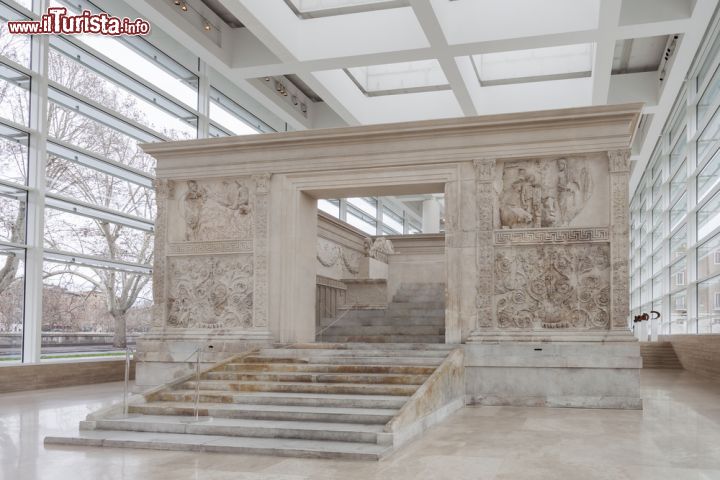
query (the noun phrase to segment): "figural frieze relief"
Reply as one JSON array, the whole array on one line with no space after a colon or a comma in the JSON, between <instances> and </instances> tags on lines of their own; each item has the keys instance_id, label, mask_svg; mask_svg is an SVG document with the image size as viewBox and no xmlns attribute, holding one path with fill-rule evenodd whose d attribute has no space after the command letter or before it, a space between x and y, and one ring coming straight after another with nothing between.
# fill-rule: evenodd
<instances>
[{"instance_id":1,"label":"figural frieze relief","mask_svg":"<svg viewBox=\"0 0 720 480\"><path fill-rule=\"evenodd\" d=\"M167 327L175 328L249 328L253 326L253 264L251 255L232 256L170 257L168 263Z\"/></svg>"},{"instance_id":2,"label":"figural frieze relief","mask_svg":"<svg viewBox=\"0 0 720 480\"><path fill-rule=\"evenodd\" d=\"M250 201L250 191L246 179L235 179L211 180L191 180L176 183L174 194L169 203L170 217L177 220L168 225L171 242L203 242L233 239L245 239L252 238L252 219Z\"/></svg>"},{"instance_id":3,"label":"figural frieze relief","mask_svg":"<svg viewBox=\"0 0 720 480\"><path fill-rule=\"evenodd\" d=\"M495 259L495 286L494 295L495 311L498 327L506 329L553 329L557 328L583 330L608 329L610 316L610 244L571 244L567 245L528 245L496 248Z\"/></svg>"},{"instance_id":4,"label":"figural frieze relief","mask_svg":"<svg viewBox=\"0 0 720 480\"><path fill-rule=\"evenodd\" d=\"M550 228L607 224L608 215L606 203L607 181L607 159L603 163L589 158L581 157L562 157L558 158L499 162L496 171L495 187L498 195L498 215L496 219L497 228L507 229Z\"/></svg>"}]
</instances>

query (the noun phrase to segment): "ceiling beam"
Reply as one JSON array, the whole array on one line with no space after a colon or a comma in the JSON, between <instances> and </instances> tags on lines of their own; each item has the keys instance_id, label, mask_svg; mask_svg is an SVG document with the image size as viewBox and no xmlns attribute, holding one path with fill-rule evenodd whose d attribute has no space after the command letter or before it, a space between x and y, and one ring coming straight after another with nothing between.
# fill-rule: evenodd
<instances>
[{"instance_id":1,"label":"ceiling beam","mask_svg":"<svg viewBox=\"0 0 720 480\"><path fill-rule=\"evenodd\" d=\"M592 88L592 105L603 105L607 103L609 92L614 50L616 40L614 32L619 23L622 4L622 0L601 0L598 21L599 27L595 45L595 53L592 74L593 83Z\"/></svg>"},{"instance_id":2,"label":"ceiling beam","mask_svg":"<svg viewBox=\"0 0 720 480\"><path fill-rule=\"evenodd\" d=\"M411 6L430 44L430 50L435 53L434 57L438 60L454 94L456 99L462 110L464 115L469 116L477 115L472 98L458 67L454 57L448 50L448 44L439 21L430 2L423 0L410 0Z\"/></svg>"}]
</instances>

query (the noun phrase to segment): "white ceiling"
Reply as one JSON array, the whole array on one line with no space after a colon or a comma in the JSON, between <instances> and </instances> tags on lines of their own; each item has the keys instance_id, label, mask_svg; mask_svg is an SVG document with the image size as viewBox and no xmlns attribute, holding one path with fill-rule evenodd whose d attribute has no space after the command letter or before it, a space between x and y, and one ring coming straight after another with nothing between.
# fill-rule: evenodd
<instances>
[{"instance_id":1,"label":"white ceiling","mask_svg":"<svg viewBox=\"0 0 720 480\"><path fill-rule=\"evenodd\" d=\"M171 0L128 0L129 4L254 97L296 129L380 123L643 101L648 119L634 147L634 159L648 158L719 0L228 0L212 0L222 5L224 18L229 11L245 28L233 28L214 15L200 0L186 0L194 7L183 13ZM543 59L537 74L517 81L480 82L478 68L482 54L582 45L590 45L590 70L552 77L552 65L563 59ZM282 77L293 74L324 101L314 104ZM679 36L668 62L657 67L669 39ZM204 14L219 31L204 32L203 23L191 16ZM275 79L285 82L290 97L277 93ZM295 96L309 105L304 113L289 99ZM408 80L396 76L405 70L411 70ZM379 93L360 88L371 84ZM426 80L432 88L416 88ZM534 71L521 65L517 71ZM508 59L524 58L522 52ZM612 74L613 70L631 73Z\"/></svg>"}]
</instances>

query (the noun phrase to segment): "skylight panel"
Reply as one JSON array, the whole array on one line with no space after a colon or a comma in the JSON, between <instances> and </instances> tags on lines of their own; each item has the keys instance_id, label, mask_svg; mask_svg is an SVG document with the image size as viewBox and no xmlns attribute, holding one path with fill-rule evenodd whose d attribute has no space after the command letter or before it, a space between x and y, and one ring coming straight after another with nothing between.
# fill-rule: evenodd
<instances>
[{"instance_id":1,"label":"skylight panel","mask_svg":"<svg viewBox=\"0 0 720 480\"><path fill-rule=\"evenodd\" d=\"M386 95L450 89L448 82L438 60L433 59L429 60L348 68L346 72L357 86L365 95L372 96Z\"/></svg>"},{"instance_id":2,"label":"skylight panel","mask_svg":"<svg viewBox=\"0 0 720 480\"><path fill-rule=\"evenodd\" d=\"M287 5L292 9L295 14L302 18L314 18L326 16L340 15L393 8L406 7L409 5L408 0L284 0Z\"/></svg>"},{"instance_id":3,"label":"skylight panel","mask_svg":"<svg viewBox=\"0 0 720 480\"><path fill-rule=\"evenodd\" d=\"M594 43L580 44L482 54L472 56L478 78L483 86L542 81L569 78L589 77L592 71Z\"/></svg>"}]
</instances>

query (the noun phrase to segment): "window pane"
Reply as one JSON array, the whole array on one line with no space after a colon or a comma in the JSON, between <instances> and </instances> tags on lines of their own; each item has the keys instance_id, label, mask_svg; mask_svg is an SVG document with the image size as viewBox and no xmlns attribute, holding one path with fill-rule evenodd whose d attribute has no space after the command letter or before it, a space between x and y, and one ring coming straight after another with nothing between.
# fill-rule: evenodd
<instances>
[{"instance_id":1,"label":"window pane","mask_svg":"<svg viewBox=\"0 0 720 480\"><path fill-rule=\"evenodd\" d=\"M171 107L167 100L158 102L160 95L155 95L154 99L157 103L152 103L127 89L89 69L87 66L64 55L55 49L51 49L49 55L49 77L67 88L99 103L107 108L156 131L172 139L177 140L196 138L197 134L197 119L189 111L176 108L176 114L171 113L159 106L164 103ZM115 75L122 80L123 76L115 71ZM105 66L109 73L114 71L109 67ZM131 80L125 79L126 84L131 84ZM178 117L177 113L181 113L183 117ZM98 68L105 64L98 63ZM91 56L85 52L86 58Z\"/></svg>"},{"instance_id":2,"label":"window pane","mask_svg":"<svg viewBox=\"0 0 720 480\"><path fill-rule=\"evenodd\" d=\"M720 272L720 234L716 235L706 242L698 247L697 254L697 262L698 278L700 279Z\"/></svg>"},{"instance_id":3,"label":"window pane","mask_svg":"<svg viewBox=\"0 0 720 480\"><path fill-rule=\"evenodd\" d=\"M653 231L652 238L652 243L653 243L652 247L653 251L657 249L661 244L664 237L664 227L663 223L658 224Z\"/></svg>"},{"instance_id":4,"label":"window pane","mask_svg":"<svg viewBox=\"0 0 720 480\"><path fill-rule=\"evenodd\" d=\"M45 208L45 247L50 249L94 256L139 264L146 264L150 262L153 245L153 234L114 223L70 213L52 208Z\"/></svg>"},{"instance_id":5,"label":"window pane","mask_svg":"<svg viewBox=\"0 0 720 480\"><path fill-rule=\"evenodd\" d=\"M715 144L720 138L720 110L716 110L713 114L713 116L708 124L702 132L697 141L697 163L700 164L707 158L707 156L713 153L715 149Z\"/></svg>"},{"instance_id":6,"label":"window pane","mask_svg":"<svg viewBox=\"0 0 720 480\"><path fill-rule=\"evenodd\" d=\"M671 152L670 157L670 172L672 173L679 164L685 160L687 151L686 132L684 128L675 146Z\"/></svg>"},{"instance_id":7,"label":"window pane","mask_svg":"<svg viewBox=\"0 0 720 480\"><path fill-rule=\"evenodd\" d=\"M652 190L652 199L655 204L661 206L663 202L659 202L662 198L662 178L658 177L653 185Z\"/></svg>"},{"instance_id":8,"label":"window pane","mask_svg":"<svg viewBox=\"0 0 720 480\"><path fill-rule=\"evenodd\" d=\"M138 273L133 273L74 264L59 263L46 261L44 265L43 316L42 334L43 338L42 359L49 359L68 355L85 356L98 356L111 355L123 346L126 332L128 343L132 344L139 333L148 331L151 324L151 312L152 300L150 276ZM115 305L114 311L110 311L107 305Z\"/></svg>"},{"instance_id":9,"label":"window pane","mask_svg":"<svg viewBox=\"0 0 720 480\"><path fill-rule=\"evenodd\" d=\"M653 271L653 275L655 275L659 273L662 269L663 265L663 257L662 252L658 252L658 253L654 255L652 259Z\"/></svg>"},{"instance_id":10,"label":"window pane","mask_svg":"<svg viewBox=\"0 0 720 480\"><path fill-rule=\"evenodd\" d=\"M21 184L27 184L27 179L28 143L29 139L27 134L18 130L10 128L0 124L0 180L4 180Z\"/></svg>"},{"instance_id":11,"label":"window pane","mask_svg":"<svg viewBox=\"0 0 720 480\"><path fill-rule=\"evenodd\" d=\"M22 348L24 296L24 278L25 272L24 251L0 247L0 331L4 340L0 343L0 366L7 362L20 361Z\"/></svg>"},{"instance_id":12,"label":"window pane","mask_svg":"<svg viewBox=\"0 0 720 480\"><path fill-rule=\"evenodd\" d=\"M716 333L720 333L720 277L715 277L698 284L698 291L697 295L698 301L698 329L697 333L701 334Z\"/></svg>"},{"instance_id":13,"label":"window pane","mask_svg":"<svg viewBox=\"0 0 720 480\"><path fill-rule=\"evenodd\" d=\"M27 68L30 68L31 46L31 41L29 36L23 35L10 35L7 29L7 21L12 20L25 20L29 19L13 9L6 6L0 3L0 57L5 57Z\"/></svg>"},{"instance_id":14,"label":"window pane","mask_svg":"<svg viewBox=\"0 0 720 480\"><path fill-rule=\"evenodd\" d=\"M686 267L686 259L683 259L672 265L670 270L671 278L670 287L672 292L678 288L683 287L687 284Z\"/></svg>"},{"instance_id":15,"label":"window pane","mask_svg":"<svg viewBox=\"0 0 720 480\"><path fill-rule=\"evenodd\" d=\"M670 185L670 202L674 201L678 196L685 191L686 182L687 174L686 162L683 162L679 168L677 172L672 179Z\"/></svg>"},{"instance_id":16,"label":"window pane","mask_svg":"<svg viewBox=\"0 0 720 480\"><path fill-rule=\"evenodd\" d=\"M671 296L671 321L670 334L678 334L687 333L687 313L686 292L679 292Z\"/></svg>"},{"instance_id":17,"label":"window pane","mask_svg":"<svg viewBox=\"0 0 720 480\"><path fill-rule=\"evenodd\" d=\"M709 111L709 109L718 99L720 92L720 69L717 69L713 77L710 81L705 91L700 98L697 107L697 121L698 125L702 125L702 123Z\"/></svg>"},{"instance_id":18,"label":"window pane","mask_svg":"<svg viewBox=\"0 0 720 480\"><path fill-rule=\"evenodd\" d=\"M210 89L210 107L209 114L210 120L218 125L222 128L231 132L236 135L241 135L256 134L262 132L270 132L274 130L231 99L214 88Z\"/></svg>"},{"instance_id":19,"label":"window pane","mask_svg":"<svg viewBox=\"0 0 720 480\"><path fill-rule=\"evenodd\" d=\"M716 228L720 223L720 192L711 198L697 213L697 239L700 240L703 238Z\"/></svg>"},{"instance_id":20,"label":"window pane","mask_svg":"<svg viewBox=\"0 0 720 480\"><path fill-rule=\"evenodd\" d=\"M155 216L154 193L152 189L78 164L66 159L51 155L48 159L47 168L47 185L48 191L70 198L102 207L151 220Z\"/></svg>"},{"instance_id":21,"label":"window pane","mask_svg":"<svg viewBox=\"0 0 720 480\"><path fill-rule=\"evenodd\" d=\"M362 198L348 198L347 200L348 204L356 207L366 214L370 216L373 220L377 215L377 204L375 199L367 197Z\"/></svg>"},{"instance_id":22,"label":"window pane","mask_svg":"<svg viewBox=\"0 0 720 480\"><path fill-rule=\"evenodd\" d=\"M105 56L136 75L190 107L196 110L198 105L198 77L141 37L112 37L97 35L78 35L74 38ZM99 9L91 3L84 0L71 1L67 0L51 1L52 5L65 6L71 11L77 14L80 9L87 9L95 13L100 13Z\"/></svg>"},{"instance_id":23,"label":"window pane","mask_svg":"<svg viewBox=\"0 0 720 480\"><path fill-rule=\"evenodd\" d=\"M340 214L339 205L339 200L328 200L322 199L318 201L318 208L323 211L339 219Z\"/></svg>"},{"instance_id":24,"label":"window pane","mask_svg":"<svg viewBox=\"0 0 720 480\"><path fill-rule=\"evenodd\" d=\"M642 303L645 303L651 301L652 292L651 289L651 282L647 282L642 286L641 291L641 299Z\"/></svg>"},{"instance_id":25,"label":"window pane","mask_svg":"<svg viewBox=\"0 0 720 480\"><path fill-rule=\"evenodd\" d=\"M26 211L27 193L22 190L6 187L0 184L0 240L17 244L25 244L25 227Z\"/></svg>"},{"instance_id":26,"label":"window pane","mask_svg":"<svg viewBox=\"0 0 720 480\"><path fill-rule=\"evenodd\" d=\"M687 248L687 226L684 226L673 235L670 240L670 257L671 261L685 255Z\"/></svg>"},{"instance_id":27,"label":"window pane","mask_svg":"<svg viewBox=\"0 0 720 480\"><path fill-rule=\"evenodd\" d=\"M356 215L352 211L348 210L347 215L347 222L352 225L371 235L375 235L377 232L375 223L372 223Z\"/></svg>"},{"instance_id":28,"label":"window pane","mask_svg":"<svg viewBox=\"0 0 720 480\"><path fill-rule=\"evenodd\" d=\"M664 293L663 286L663 279L661 274L653 279L653 298L660 298L663 294Z\"/></svg>"},{"instance_id":29,"label":"window pane","mask_svg":"<svg viewBox=\"0 0 720 480\"><path fill-rule=\"evenodd\" d=\"M0 65L0 117L25 126L29 126L30 77L16 70L1 64Z\"/></svg>"},{"instance_id":30,"label":"window pane","mask_svg":"<svg viewBox=\"0 0 720 480\"><path fill-rule=\"evenodd\" d=\"M700 172L697 177L697 197L698 201L702 200L707 193L715 187L720 179L720 150L718 150L712 158Z\"/></svg>"},{"instance_id":31,"label":"window pane","mask_svg":"<svg viewBox=\"0 0 720 480\"><path fill-rule=\"evenodd\" d=\"M49 120L49 133L51 137L90 151L109 159L148 172L154 172L155 162L153 158L142 151L138 146L138 140L105 125L89 117L70 110L50 101L48 114Z\"/></svg>"},{"instance_id":32,"label":"window pane","mask_svg":"<svg viewBox=\"0 0 720 480\"><path fill-rule=\"evenodd\" d=\"M687 212L687 196L683 195L676 203L672 208L670 212L670 230L672 231L684 218Z\"/></svg>"}]
</instances>

